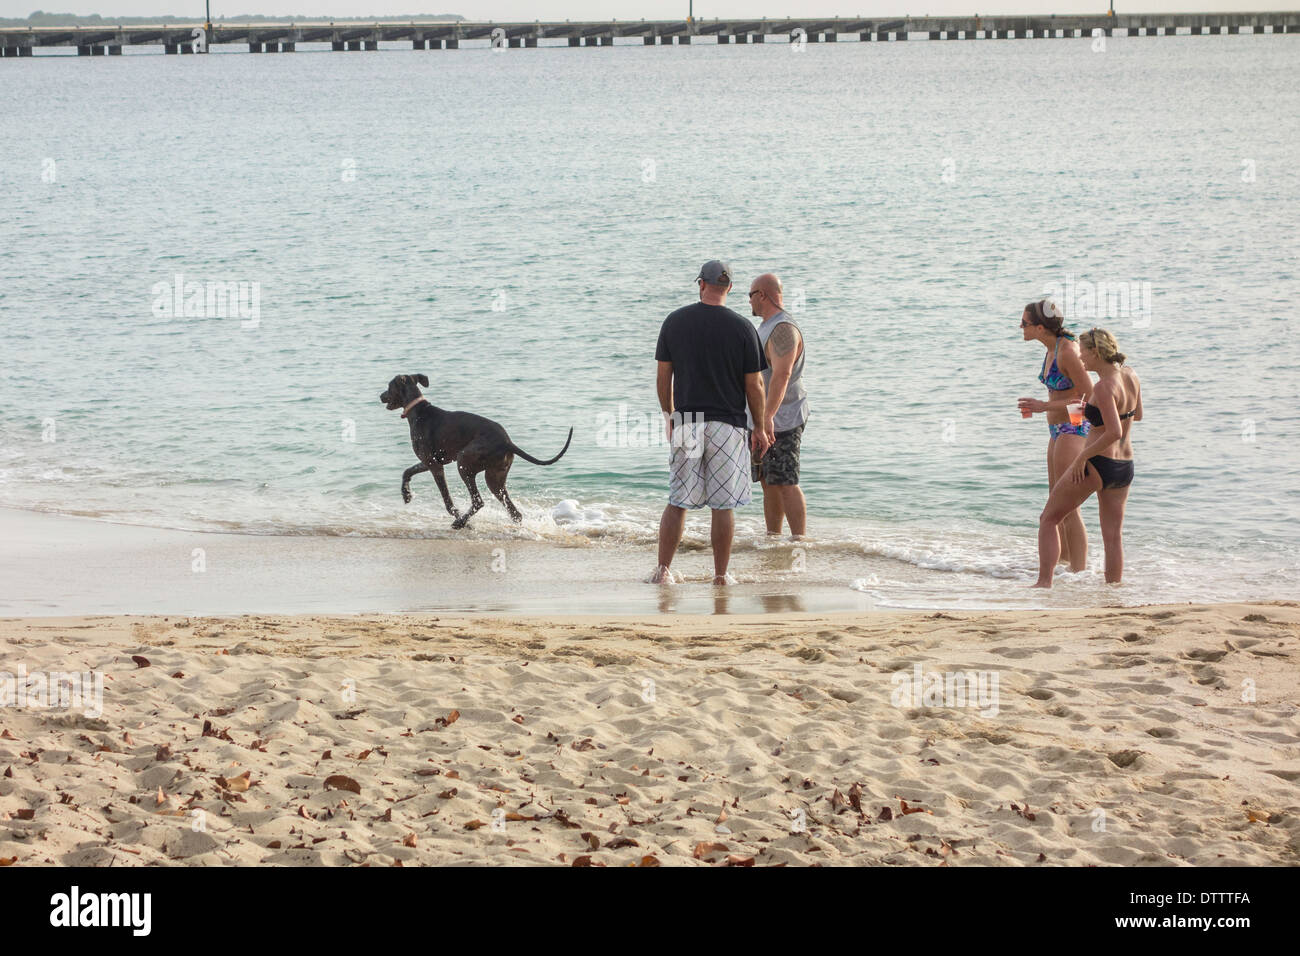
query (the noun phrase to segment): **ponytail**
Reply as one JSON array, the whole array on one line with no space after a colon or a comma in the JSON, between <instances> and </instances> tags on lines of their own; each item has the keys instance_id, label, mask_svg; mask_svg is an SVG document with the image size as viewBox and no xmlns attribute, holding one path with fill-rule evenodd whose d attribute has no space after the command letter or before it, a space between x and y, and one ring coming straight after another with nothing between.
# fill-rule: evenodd
<instances>
[{"instance_id":1,"label":"ponytail","mask_svg":"<svg viewBox=\"0 0 1300 956\"><path fill-rule=\"evenodd\" d=\"M1075 340L1076 336L1064 327L1064 313L1054 300L1046 298L1029 303L1025 307L1025 312L1029 313L1032 324L1043 328L1055 335L1071 341Z\"/></svg>"}]
</instances>

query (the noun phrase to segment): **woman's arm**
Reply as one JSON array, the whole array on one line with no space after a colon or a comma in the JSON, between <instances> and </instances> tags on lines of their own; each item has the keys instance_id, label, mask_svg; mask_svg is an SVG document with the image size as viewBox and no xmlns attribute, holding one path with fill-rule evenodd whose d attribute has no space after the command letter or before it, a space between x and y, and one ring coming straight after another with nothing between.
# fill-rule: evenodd
<instances>
[{"instance_id":1,"label":"woman's arm","mask_svg":"<svg viewBox=\"0 0 1300 956\"><path fill-rule=\"evenodd\" d=\"M1070 466L1069 473L1072 482L1081 483L1085 478L1085 472L1088 459L1097 453L1099 449L1113 444L1115 440L1114 436L1122 433L1118 410L1110 388L1105 388L1099 385L1092 393L1092 404L1100 410L1103 420L1103 426L1091 429L1075 460Z\"/></svg>"},{"instance_id":2,"label":"woman's arm","mask_svg":"<svg viewBox=\"0 0 1300 956\"><path fill-rule=\"evenodd\" d=\"M1067 397L1066 402L1077 400L1085 403L1092 391L1093 386L1091 378L1082 361L1078 346L1075 342L1067 340L1058 356L1058 365L1075 385L1070 393L1074 398Z\"/></svg>"},{"instance_id":3,"label":"woman's arm","mask_svg":"<svg viewBox=\"0 0 1300 956\"><path fill-rule=\"evenodd\" d=\"M1027 410L1034 413L1052 410L1065 410L1067 406L1077 402L1081 404L1087 401L1086 391L1080 398L1073 398L1069 397L1047 401L1024 397L1018 399L1018 405L1021 410Z\"/></svg>"}]
</instances>

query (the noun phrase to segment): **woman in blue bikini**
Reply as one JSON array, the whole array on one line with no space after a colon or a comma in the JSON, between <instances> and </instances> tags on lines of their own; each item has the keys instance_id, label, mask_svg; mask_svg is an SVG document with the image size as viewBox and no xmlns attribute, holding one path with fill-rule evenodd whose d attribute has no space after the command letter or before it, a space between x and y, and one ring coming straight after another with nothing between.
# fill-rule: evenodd
<instances>
[{"instance_id":1,"label":"woman in blue bikini","mask_svg":"<svg viewBox=\"0 0 1300 956\"><path fill-rule=\"evenodd\" d=\"M1100 376L1083 411L1092 427L1082 448L1054 485L1039 521L1039 576L1035 587L1050 588L1058 557L1058 539L1054 529L1065 514L1074 511L1094 492L1098 495L1100 525L1105 549L1105 576L1107 583L1120 584L1123 570L1122 526L1129 489L1134 476L1133 449L1131 439L1132 422L1143 419L1141 387L1137 374L1127 366L1114 336L1106 330L1094 329L1080 336L1081 355L1086 368Z\"/></svg>"},{"instance_id":2,"label":"woman in blue bikini","mask_svg":"<svg viewBox=\"0 0 1300 956\"><path fill-rule=\"evenodd\" d=\"M1047 466L1050 490L1076 459L1089 433L1090 425L1086 420L1077 426L1071 424L1066 405L1085 402L1092 386L1073 334L1064 328L1061 310L1051 300L1045 299L1027 304L1022 315L1021 326L1024 341L1039 341L1048 350L1038 379L1048 388L1048 401L1020 397L1019 406L1022 413L1046 412L1050 435L1047 455ZM1058 541L1056 549L1062 562L1068 562L1071 572L1086 569L1088 540L1082 518L1077 507L1064 515L1057 528Z\"/></svg>"}]
</instances>

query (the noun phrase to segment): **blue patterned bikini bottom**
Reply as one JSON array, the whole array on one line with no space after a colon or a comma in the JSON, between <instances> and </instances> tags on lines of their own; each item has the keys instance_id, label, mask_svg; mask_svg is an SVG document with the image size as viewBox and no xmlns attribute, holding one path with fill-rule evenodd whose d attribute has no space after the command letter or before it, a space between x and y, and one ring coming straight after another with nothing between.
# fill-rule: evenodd
<instances>
[{"instance_id":1,"label":"blue patterned bikini bottom","mask_svg":"<svg viewBox=\"0 0 1300 956\"><path fill-rule=\"evenodd\" d=\"M1077 435L1085 438L1089 433L1091 429L1091 424L1086 420L1077 426L1073 425L1069 422L1058 424L1049 424L1049 430L1052 441L1063 434L1070 435Z\"/></svg>"}]
</instances>

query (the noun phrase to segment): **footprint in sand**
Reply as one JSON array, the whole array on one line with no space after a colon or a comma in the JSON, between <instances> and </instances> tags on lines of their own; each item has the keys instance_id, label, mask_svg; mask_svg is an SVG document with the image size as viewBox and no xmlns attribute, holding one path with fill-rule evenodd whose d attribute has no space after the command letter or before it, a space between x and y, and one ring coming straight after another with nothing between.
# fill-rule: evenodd
<instances>
[{"instance_id":1,"label":"footprint in sand","mask_svg":"<svg viewBox=\"0 0 1300 956\"><path fill-rule=\"evenodd\" d=\"M1226 687L1227 683L1223 678L1221 672L1209 664L1195 666L1190 668L1194 680L1201 685L1213 685L1217 687Z\"/></svg>"},{"instance_id":2,"label":"footprint in sand","mask_svg":"<svg viewBox=\"0 0 1300 956\"><path fill-rule=\"evenodd\" d=\"M1130 750L1126 750L1111 754L1106 755L1109 760L1118 767L1123 768L1136 767L1139 759L1142 755L1142 751Z\"/></svg>"}]
</instances>

